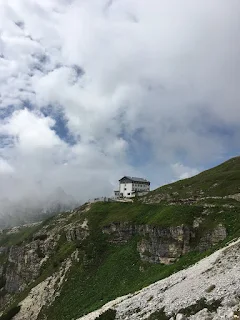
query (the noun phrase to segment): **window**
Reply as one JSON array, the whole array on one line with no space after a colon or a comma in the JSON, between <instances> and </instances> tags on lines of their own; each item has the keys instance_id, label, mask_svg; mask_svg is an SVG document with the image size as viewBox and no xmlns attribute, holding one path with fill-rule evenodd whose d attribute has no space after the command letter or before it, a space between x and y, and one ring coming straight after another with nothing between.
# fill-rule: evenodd
<instances>
[{"instance_id":1,"label":"window","mask_svg":"<svg viewBox=\"0 0 240 320\"><path fill-rule=\"evenodd\" d=\"M127 193L127 195L130 195L130 193Z\"/></svg>"},{"instance_id":2,"label":"window","mask_svg":"<svg viewBox=\"0 0 240 320\"><path fill-rule=\"evenodd\" d=\"M124 189L125 190L127 190L126 186Z\"/></svg>"}]
</instances>

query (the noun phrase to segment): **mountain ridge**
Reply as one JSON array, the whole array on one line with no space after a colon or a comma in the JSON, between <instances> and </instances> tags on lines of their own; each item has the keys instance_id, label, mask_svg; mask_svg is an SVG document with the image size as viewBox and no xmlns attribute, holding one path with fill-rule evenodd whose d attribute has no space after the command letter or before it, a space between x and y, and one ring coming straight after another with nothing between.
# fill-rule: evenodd
<instances>
[{"instance_id":1,"label":"mountain ridge","mask_svg":"<svg viewBox=\"0 0 240 320\"><path fill-rule=\"evenodd\" d=\"M190 266L224 246L231 241L240 237L240 203L238 199L228 198L238 190L237 182L240 172L239 159L230 162L236 170L211 169L203 174L204 179L198 176L169 185L179 189L186 183L197 181L199 187L207 179L209 183L204 190L215 184L216 172L221 176L224 183L226 176L232 176L232 171L236 171L237 175L228 181L229 188L225 195L217 196L213 194L208 198L207 193L200 197L198 192L193 202L188 201L186 190L181 194L168 196L155 202L144 203L144 197L136 198L133 203L110 202L87 203L73 210L53 216L39 224L19 228L16 232L5 230L0 235L0 308L3 313L0 320L68 320L77 319L101 307L110 301L127 294L131 294L160 280L168 277ZM150 193L149 197L159 194L159 190L164 194L169 194L168 185ZM163 319L163 310L156 310L158 317L153 315L151 319ZM126 319L123 317L117 315L117 319ZM111 315L115 312L110 310ZM203 189L198 187L198 191Z\"/></svg>"},{"instance_id":2,"label":"mountain ridge","mask_svg":"<svg viewBox=\"0 0 240 320\"><path fill-rule=\"evenodd\" d=\"M239 183L240 179L240 156L232 158L217 166L202 172L190 178L184 179L158 188L150 192L145 196L139 198L139 200L145 203L174 202L192 204L190 203L201 204L201 200L209 199L216 200L224 199L226 204L231 202L237 204L234 200L240 201L240 187Z\"/></svg>"}]
</instances>

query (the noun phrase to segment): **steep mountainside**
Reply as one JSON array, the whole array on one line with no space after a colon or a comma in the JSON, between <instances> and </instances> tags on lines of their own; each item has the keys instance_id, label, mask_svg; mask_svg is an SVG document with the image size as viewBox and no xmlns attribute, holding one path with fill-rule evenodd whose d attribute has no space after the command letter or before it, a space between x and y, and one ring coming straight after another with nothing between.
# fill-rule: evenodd
<instances>
[{"instance_id":1,"label":"steep mountainside","mask_svg":"<svg viewBox=\"0 0 240 320\"><path fill-rule=\"evenodd\" d=\"M109 301L126 294L132 293L191 265L223 246L231 240L240 237L240 207L237 180L240 170L238 157L224 164L194 177L156 190L147 197L137 199L134 203L117 203L119 202L87 204L69 212L59 214L41 223L5 230L0 234L0 307L3 313L0 320L47 320L74 320L97 309ZM168 319L172 310L157 310L156 304L165 308L161 296L153 294L152 303L148 302L158 314L152 316L148 310L149 319ZM112 315L103 315L101 319L114 319L117 311L117 319L127 319L126 314L117 308L109 311ZM217 183L225 190L212 193L208 198L207 193ZM138 305L135 319L141 319L143 310ZM184 300L176 312L194 302L189 301L184 304ZM189 201L188 194L191 189L193 201ZM164 194L164 199L152 198ZM210 275L205 271L206 279ZM233 178L227 181L228 176Z\"/></svg>"}]
</instances>

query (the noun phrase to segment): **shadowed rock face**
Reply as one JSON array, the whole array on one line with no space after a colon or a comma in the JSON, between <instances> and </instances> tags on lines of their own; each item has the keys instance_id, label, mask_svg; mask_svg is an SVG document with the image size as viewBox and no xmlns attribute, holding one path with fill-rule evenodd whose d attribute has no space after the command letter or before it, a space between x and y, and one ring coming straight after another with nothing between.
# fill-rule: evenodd
<instances>
[{"instance_id":1,"label":"shadowed rock face","mask_svg":"<svg viewBox=\"0 0 240 320\"><path fill-rule=\"evenodd\" d=\"M5 289L10 293L22 291L27 283L33 279L34 279L39 275L40 263L41 259L37 255L38 242L34 241L27 245L23 246L15 246L11 247L9 251L8 260L10 263L6 271L6 282Z\"/></svg>"},{"instance_id":2,"label":"shadowed rock face","mask_svg":"<svg viewBox=\"0 0 240 320\"><path fill-rule=\"evenodd\" d=\"M200 251L204 251L208 249L209 247L209 243L211 246L215 245L221 241L223 241L227 236L226 228L221 224L219 224L214 230L205 234L205 236L200 239L199 248Z\"/></svg>"},{"instance_id":3,"label":"shadowed rock face","mask_svg":"<svg viewBox=\"0 0 240 320\"><path fill-rule=\"evenodd\" d=\"M190 244L191 233L188 227L180 226L179 227L163 228L150 227L148 230L147 237L142 239L138 244L137 248L141 258L143 261L147 261L153 263L159 263L168 264L173 262L183 254L190 250Z\"/></svg>"},{"instance_id":4,"label":"shadowed rock face","mask_svg":"<svg viewBox=\"0 0 240 320\"><path fill-rule=\"evenodd\" d=\"M56 239L50 238L43 241L39 240L33 240L28 243L24 243L21 245L15 245L8 248L8 251L4 252L6 256L6 262L3 268L1 268L1 276L4 281L4 287L2 288L2 292L4 291L6 295L2 295L0 302L0 307L4 306L4 305L10 298L14 294L22 291L33 281L39 277L41 270L42 263L44 262L45 257L48 257L54 248L56 244Z\"/></svg>"},{"instance_id":5,"label":"shadowed rock face","mask_svg":"<svg viewBox=\"0 0 240 320\"><path fill-rule=\"evenodd\" d=\"M28 244L24 244L16 246L12 246L4 253L6 257L6 261L4 267L1 268L1 278L4 282L4 285L1 289L2 294L0 302L0 307L2 307L9 301L11 296L24 290L30 282L34 281L38 277L40 273L41 263L40 265L41 259L38 254L40 249L39 245L39 241L33 241Z\"/></svg>"},{"instance_id":6,"label":"shadowed rock face","mask_svg":"<svg viewBox=\"0 0 240 320\"><path fill-rule=\"evenodd\" d=\"M185 226L167 227L163 227L148 225L135 225L127 223L113 223L108 226L104 227L102 231L110 236L109 241L113 243L125 243L130 240L133 236L138 235L142 237L138 242L137 249L142 260L152 263L159 263L168 264L172 263L181 256L189 252L193 249L201 251L205 250L225 239L227 235L225 227L221 225L210 231L199 238L199 242L192 246L192 243L195 239L198 233L198 228Z\"/></svg>"}]
</instances>

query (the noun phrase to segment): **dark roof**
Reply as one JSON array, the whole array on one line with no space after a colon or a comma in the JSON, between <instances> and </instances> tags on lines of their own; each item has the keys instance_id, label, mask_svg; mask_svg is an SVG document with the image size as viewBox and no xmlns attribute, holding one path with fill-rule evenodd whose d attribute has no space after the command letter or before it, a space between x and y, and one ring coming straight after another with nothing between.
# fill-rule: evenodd
<instances>
[{"instance_id":1,"label":"dark roof","mask_svg":"<svg viewBox=\"0 0 240 320\"><path fill-rule=\"evenodd\" d=\"M133 182L145 182L149 183L149 181L145 179L136 177L125 176L118 181L120 181L124 179L125 178L131 180Z\"/></svg>"}]
</instances>

